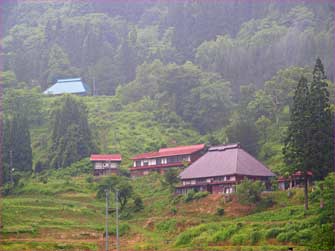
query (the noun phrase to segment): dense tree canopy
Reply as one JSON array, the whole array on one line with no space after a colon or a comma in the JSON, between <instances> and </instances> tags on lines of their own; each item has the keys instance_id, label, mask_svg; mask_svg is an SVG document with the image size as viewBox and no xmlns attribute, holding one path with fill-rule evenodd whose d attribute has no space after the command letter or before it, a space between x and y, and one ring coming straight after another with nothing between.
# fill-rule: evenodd
<instances>
[{"instance_id":1,"label":"dense tree canopy","mask_svg":"<svg viewBox=\"0 0 335 251\"><path fill-rule=\"evenodd\" d=\"M283 150L288 169L292 173L296 171L300 171L304 174L305 186L305 208L308 208L307 172L312 170L314 179L324 177L332 170L333 161L333 132L332 134L333 123L330 111L329 94L327 88L323 66L319 57L313 71L313 80L309 85L307 79L302 76L296 89L293 103L290 115L290 123L285 141L285 145Z\"/></svg>"},{"instance_id":2,"label":"dense tree canopy","mask_svg":"<svg viewBox=\"0 0 335 251\"><path fill-rule=\"evenodd\" d=\"M91 137L91 134L87 119L87 112L85 106L73 97L69 95L66 95L58 101L52 114L51 125L51 135L50 158L50 167L55 168L59 168L66 167L79 160L86 157L95 150L95 147Z\"/></svg>"},{"instance_id":3,"label":"dense tree canopy","mask_svg":"<svg viewBox=\"0 0 335 251\"><path fill-rule=\"evenodd\" d=\"M333 46L333 2L320 3L294 2L247 3L238 1L194 2L161 2L157 1L132 3L126 0L118 3L78 2L69 0L58 2L32 2L10 1L0 7L6 10L4 21L2 86L5 90L4 109L26 115L32 137L33 163L45 163L50 158L52 167L65 166L89 154L93 148L92 137L101 152L121 152L127 158L136 153L156 150L160 147L188 143L198 143L219 144L236 142L270 166L273 171L280 174L285 172L284 156L281 150L290 118L290 107L293 103L294 91L303 74L309 84L313 79L312 64L318 55L322 60L329 79L332 80L333 59L330 52ZM65 111L66 99L56 98L55 108L50 106L54 99L39 94L56 80L65 77L80 77L91 87L94 95L107 96L101 99L79 98L86 104L88 115L80 103ZM319 84L314 89L314 103L318 100L319 94L331 90L332 81L322 79L323 87ZM318 137L329 134L329 124L318 123L314 128L327 127ZM315 158L323 166L332 159L331 155ZM320 113L324 104L315 105L315 116ZM53 109L52 121L46 115ZM324 177L325 173L318 173L318 178ZM322 143L330 145L325 137ZM79 115L69 115L72 108L74 113ZM12 104L20 104L20 109ZM126 159L124 166L130 164ZM331 91L329 99L333 99ZM51 130L46 129L48 123Z\"/></svg>"},{"instance_id":4,"label":"dense tree canopy","mask_svg":"<svg viewBox=\"0 0 335 251\"><path fill-rule=\"evenodd\" d=\"M134 80L137 67L145 62L149 63L157 59L165 63L173 63L182 64L189 60L198 64L202 70L217 72L230 82L234 91L238 93L240 84L253 83L259 87L279 70L294 65L301 66L310 65L317 56L321 57L325 63L327 72L333 72L333 58L329 53L333 44L333 22L332 3L326 1L321 5L299 2L285 3L275 2L258 4L239 2L204 2L200 1L180 3L176 2L166 3L155 1L148 3L130 3L126 1L118 3L81 3L70 1L59 2L28 3L9 1L3 6L6 10L3 45L4 51L4 69L15 73L18 80L39 85L44 89L56 78L72 75L82 76L90 85L96 84L97 94L114 94L117 86Z\"/></svg>"}]
</instances>

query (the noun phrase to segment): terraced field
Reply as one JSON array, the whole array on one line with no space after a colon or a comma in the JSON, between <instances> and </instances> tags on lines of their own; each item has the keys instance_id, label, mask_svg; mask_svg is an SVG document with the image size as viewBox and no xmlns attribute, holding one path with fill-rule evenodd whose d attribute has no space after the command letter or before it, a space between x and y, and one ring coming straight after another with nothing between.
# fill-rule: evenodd
<instances>
[{"instance_id":1,"label":"terraced field","mask_svg":"<svg viewBox=\"0 0 335 251\"><path fill-rule=\"evenodd\" d=\"M264 194L264 197L272 196L275 204L266 210L255 206L241 206L234 197L230 202L224 200L222 196L212 195L186 203L182 197L173 197L168 188L162 187L158 176L151 176L133 180L134 191L142 194L144 205L144 210L130 215L122 215L120 220L121 250L253 250L285 250L292 246L296 250L306 250L312 235L318 211L318 204L312 204L311 209L305 213L302 204L303 200L302 191L298 189L294 191L292 196L288 197L287 192L275 192ZM104 215L105 206L104 201L96 199L95 182L88 182L87 176L83 175L75 178L60 180L51 178L46 184L33 179L28 180L16 193L2 199L2 212L3 226L1 235L0 250L104 250L105 241L103 236L105 220ZM115 250L115 232L114 215L111 215L109 224L110 238L110 250ZM217 208L224 208L224 216L217 215Z\"/></svg>"}]
</instances>

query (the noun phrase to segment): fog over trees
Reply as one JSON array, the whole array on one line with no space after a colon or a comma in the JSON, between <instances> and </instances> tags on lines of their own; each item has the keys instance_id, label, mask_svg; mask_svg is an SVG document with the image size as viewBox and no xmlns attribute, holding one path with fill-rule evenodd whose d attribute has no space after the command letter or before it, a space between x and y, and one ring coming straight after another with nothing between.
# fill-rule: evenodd
<instances>
[{"instance_id":1,"label":"fog over trees","mask_svg":"<svg viewBox=\"0 0 335 251\"><path fill-rule=\"evenodd\" d=\"M95 1L79 2L70 0L58 2L5 1L1 6L3 13L3 84L5 96L8 100L14 92L25 93L22 106L30 127L47 126L49 109L41 109L41 93L58 79L80 77L89 85L96 96L110 96L111 103L106 109L110 112L137 112L150 114L126 115L136 117L136 121L145 116L167 128L175 128L182 135L182 127L192 130L193 139L190 143L204 142L210 144L218 144L239 141L245 149L272 165L274 170L280 172L284 166L282 151L283 139L288 127L295 90L302 75L311 83L316 58L320 58L323 65L331 101L333 97L332 85L333 77L333 15L334 5L332 1L298 1L292 2L270 1L263 2L243 1L186 1L182 2L152 1L119 1L111 3ZM162 136L150 139L143 137L144 130L134 135L134 125L127 125L133 130L123 135L121 127L112 128L99 112L89 122L98 150L125 150L128 155L140 151L150 151L166 145L181 143L174 139L169 141ZM146 144L128 145L132 137L139 137ZM88 118L92 117L93 102L87 105L89 111ZM5 107L5 113L11 114L13 108ZM109 130L113 131L110 138L104 136ZM49 144L46 139L38 139L45 145ZM112 149L108 142L114 142Z\"/></svg>"}]
</instances>

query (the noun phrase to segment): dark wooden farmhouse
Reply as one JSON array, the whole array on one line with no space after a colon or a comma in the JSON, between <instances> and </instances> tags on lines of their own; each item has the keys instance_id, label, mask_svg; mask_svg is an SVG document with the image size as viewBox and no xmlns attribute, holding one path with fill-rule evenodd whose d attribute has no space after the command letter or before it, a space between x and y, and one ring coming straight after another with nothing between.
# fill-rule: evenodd
<instances>
[{"instance_id":1,"label":"dark wooden farmhouse","mask_svg":"<svg viewBox=\"0 0 335 251\"><path fill-rule=\"evenodd\" d=\"M96 176L106 175L113 174L118 174L119 169L122 158L120 154L95 154L91 155L90 159L93 164L93 174Z\"/></svg>"},{"instance_id":2,"label":"dark wooden farmhouse","mask_svg":"<svg viewBox=\"0 0 335 251\"><path fill-rule=\"evenodd\" d=\"M151 172L155 172L164 173L166 169L175 168L182 168L193 162L203 155L205 151L205 144L197 144L199 145L181 146L169 148L162 148L155 152L142 153L131 158L133 161L133 167L130 168L131 176L136 177L146 175Z\"/></svg>"},{"instance_id":3,"label":"dark wooden farmhouse","mask_svg":"<svg viewBox=\"0 0 335 251\"><path fill-rule=\"evenodd\" d=\"M304 176L302 172L300 171L298 171L286 178L282 176L278 178L278 188L281 190L285 190L290 189L296 187L303 187L304 183ZM307 173L308 179L308 183L312 182L311 181L311 177L313 176L313 173L309 171ZM308 185L310 185L309 183Z\"/></svg>"},{"instance_id":4,"label":"dark wooden farmhouse","mask_svg":"<svg viewBox=\"0 0 335 251\"><path fill-rule=\"evenodd\" d=\"M182 185L176 187L176 194L186 194L189 190L202 191L207 191L211 193L223 193L228 194L234 192L236 184L245 178L262 181L269 187L269 178L276 176L267 167L241 148L239 144L232 144L230 145L225 145L210 148L207 153L180 173Z\"/></svg>"}]
</instances>

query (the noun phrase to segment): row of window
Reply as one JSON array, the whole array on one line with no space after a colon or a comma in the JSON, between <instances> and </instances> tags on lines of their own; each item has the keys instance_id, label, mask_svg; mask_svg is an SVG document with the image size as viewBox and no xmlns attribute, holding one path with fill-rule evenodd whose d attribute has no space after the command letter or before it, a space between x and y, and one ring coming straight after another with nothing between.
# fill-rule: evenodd
<instances>
[{"instance_id":1,"label":"row of window","mask_svg":"<svg viewBox=\"0 0 335 251\"><path fill-rule=\"evenodd\" d=\"M118 163L112 162L98 162L97 163L96 162L94 166L96 169L111 168L116 168L120 165Z\"/></svg>"},{"instance_id":2,"label":"row of window","mask_svg":"<svg viewBox=\"0 0 335 251\"><path fill-rule=\"evenodd\" d=\"M224 181L235 180L235 177L233 176L220 176L222 177L206 178L197 179L192 180L188 180L184 181L184 185L188 185L201 184L205 183L220 182Z\"/></svg>"},{"instance_id":3,"label":"row of window","mask_svg":"<svg viewBox=\"0 0 335 251\"><path fill-rule=\"evenodd\" d=\"M173 163L177 163L185 161L190 161L190 156L188 155L180 155L178 156L172 156L164 158L151 159L145 160L139 160L135 161L135 165L136 167L145 166L157 165Z\"/></svg>"}]
</instances>

